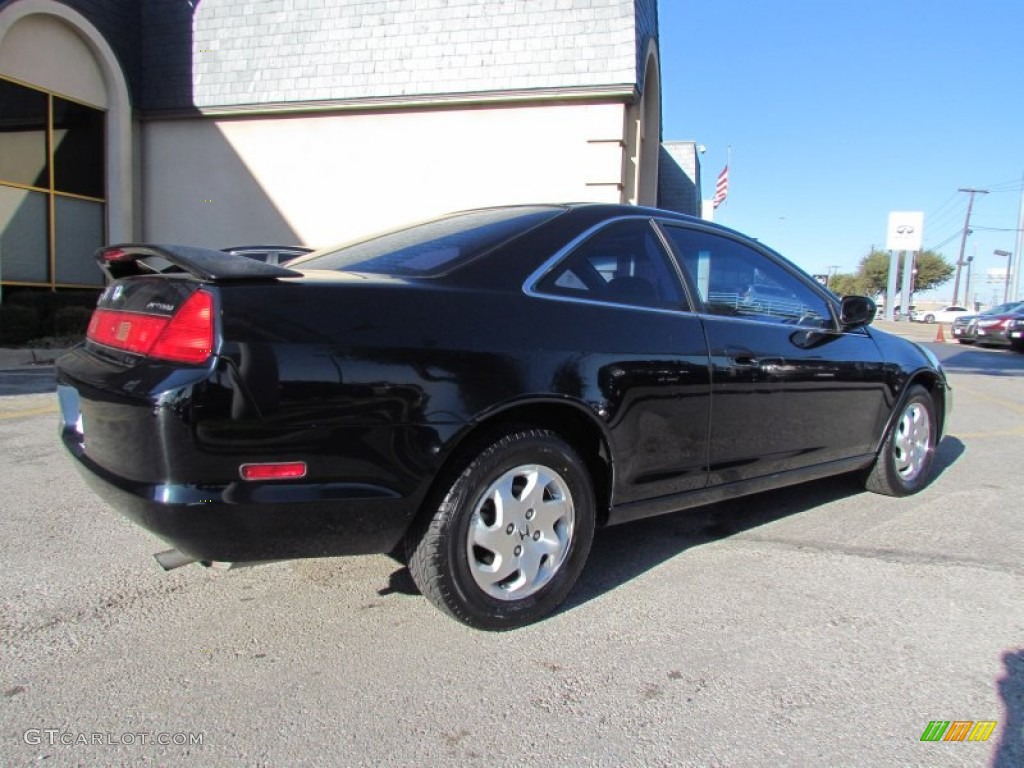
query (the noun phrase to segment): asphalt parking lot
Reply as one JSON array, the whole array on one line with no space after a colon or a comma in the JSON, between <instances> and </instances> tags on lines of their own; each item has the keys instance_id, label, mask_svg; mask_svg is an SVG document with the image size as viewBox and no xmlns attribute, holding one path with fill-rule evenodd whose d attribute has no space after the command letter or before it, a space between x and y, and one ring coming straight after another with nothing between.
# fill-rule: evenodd
<instances>
[{"instance_id":1,"label":"asphalt parking lot","mask_svg":"<svg viewBox=\"0 0 1024 768\"><path fill-rule=\"evenodd\" d=\"M893 499L867 494L851 479L830 480L610 529L599 534L587 568L564 611L535 626L507 634L476 633L446 618L416 594L407 573L386 557L281 562L222 574L192 566L164 574L149 556L163 545L110 511L90 493L58 446L51 368L44 363L0 372L0 764L13 765L119 765L900 766L1024 766L1024 522L1020 460L1024 434L1024 354L931 344L950 372L957 400L950 433L939 447L937 480L915 498ZM931 721L996 721L988 741L921 741ZM915 326L898 330L928 340L936 328Z\"/></svg>"}]
</instances>

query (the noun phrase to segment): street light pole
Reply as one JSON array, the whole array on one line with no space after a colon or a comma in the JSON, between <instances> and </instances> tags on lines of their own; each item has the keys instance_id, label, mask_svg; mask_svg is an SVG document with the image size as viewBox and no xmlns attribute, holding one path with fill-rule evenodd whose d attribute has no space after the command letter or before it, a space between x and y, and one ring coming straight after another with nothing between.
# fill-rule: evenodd
<instances>
[{"instance_id":1,"label":"street light pole","mask_svg":"<svg viewBox=\"0 0 1024 768\"><path fill-rule=\"evenodd\" d=\"M964 254L967 237L970 231L969 226L975 194L988 194L988 190L968 188L961 188L957 191L969 193L969 200L959 253L954 286L953 305L957 305L958 303L961 270L964 264Z\"/></svg>"},{"instance_id":2,"label":"street light pole","mask_svg":"<svg viewBox=\"0 0 1024 768\"><path fill-rule=\"evenodd\" d=\"M1007 303L1009 299L1010 274L1011 268L1011 262L1012 252L997 249L992 252L996 255L1007 258L1007 266L1005 278L1004 294L1003 303Z\"/></svg>"},{"instance_id":3,"label":"street light pole","mask_svg":"<svg viewBox=\"0 0 1024 768\"><path fill-rule=\"evenodd\" d=\"M970 309L974 310L977 308L973 305L977 302L972 302L970 293L971 285L971 275L972 263L974 259L974 256L967 256L967 274L965 292L965 299L964 304L968 306Z\"/></svg>"}]
</instances>

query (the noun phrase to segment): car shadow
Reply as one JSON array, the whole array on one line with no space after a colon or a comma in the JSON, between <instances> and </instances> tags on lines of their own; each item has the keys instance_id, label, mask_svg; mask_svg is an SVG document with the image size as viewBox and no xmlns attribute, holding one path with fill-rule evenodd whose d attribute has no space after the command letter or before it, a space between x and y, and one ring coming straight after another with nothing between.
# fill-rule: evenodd
<instances>
[{"instance_id":1,"label":"car shadow","mask_svg":"<svg viewBox=\"0 0 1024 768\"><path fill-rule=\"evenodd\" d=\"M599 530L597 534L586 566L576 587L558 612L569 611L609 592L690 549L707 544L864 492L862 483L856 475L845 475L796 486L760 493L666 515Z\"/></svg>"},{"instance_id":2,"label":"car shadow","mask_svg":"<svg viewBox=\"0 0 1024 768\"><path fill-rule=\"evenodd\" d=\"M967 373L1003 377L1024 376L1024 355L1007 349L982 348L971 345L957 345L930 344L926 345L936 354L945 369L955 373Z\"/></svg>"},{"instance_id":3,"label":"car shadow","mask_svg":"<svg viewBox=\"0 0 1024 768\"><path fill-rule=\"evenodd\" d=\"M576 587L561 610L570 610L618 587L691 548L710 543L865 492L862 476L854 473L760 493L598 531L588 562ZM958 461L967 448L957 438L945 437L938 446L932 468L932 483Z\"/></svg>"},{"instance_id":4,"label":"car shadow","mask_svg":"<svg viewBox=\"0 0 1024 768\"><path fill-rule=\"evenodd\" d=\"M598 530L585 567L576 585L565 602L556 610L555 615L570 610L613 590L691 548L726 538L738 533L863 492L863 484L854 476L842 476L725 501ZM377 592L382 596L391 594L420 595L407 567L400 567L390 574L388 585Z\"/></svg>"},{"instance_id":5,"label":"car shadow","mask_svg":"<svg viewBox=\"0 0 1024 768\"><path fill-rule=\"evenodd\" d=\"M935 457L932 468L932 478L931 482L934 482L956 463L966 451L966 446L960 439L950 436L945 436L936 449Z\"/></svg>"},{"instance_id":6,"label":"car shadow","mask_svg":"<svg viewBox=\"0 0 1024 768\"><path fill-rule=\"evenodd\" d=\"M865 493L862 477L855 473L764 492L598 530L586 565L577 584L554 615L572 610L613 590L692 548L715 542L787 517L809 511L835 501ZM933 482L957 462L966 450L964 443L955 438L945 437L937 448L932 470ZM382 596L391 594L420 595L407 567L400 567L390 574L388 586L377 591Z\"/></svg>"},{"instance_id":7,"label":"car shadow","mask_svg":"<svg viewBox=\"0 0 1024 768\"><path fill-rule=\"evenodd\" d=\"M1024 649L1004 653L1002 660L1005 666L1005 676L998 681L998 690L1004 704L1007 720L997 726L1000 737L996 753L992 764L993 768L1018 768L1024 764Z\"/></svg>"}]
</instances>

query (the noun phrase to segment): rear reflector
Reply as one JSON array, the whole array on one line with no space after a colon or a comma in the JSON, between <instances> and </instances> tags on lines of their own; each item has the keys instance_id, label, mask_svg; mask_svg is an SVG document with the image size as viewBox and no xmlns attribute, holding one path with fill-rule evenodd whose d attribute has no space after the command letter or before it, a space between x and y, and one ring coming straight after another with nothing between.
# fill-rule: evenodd
<instances>
[{"instance_id":1,"label":"rear reflector","mask_svg":"<svg viewBox=\"0 0 1024 768\"><path fill-rule=\"evenodd\" d=\"M214 339L213 318L213 296L201 289L192 294L171 317L97 308L92 317L86 338L97 343L149 357L184 363L200 364L206 361L212 352Z\"/></svg>"},{"instance_id":2,"label":"rear reflector","mask_svg":"<svg viewBox=\"0 0 1024 768\"><path fill-rule=\"evenodd\" d=\"M240 474L243 479L252 481L261 480L279 480L303 478L306 474L307 467L305 462L287 462L279 463L244 464L240 466Z\"/></svg>"}]
</instances>

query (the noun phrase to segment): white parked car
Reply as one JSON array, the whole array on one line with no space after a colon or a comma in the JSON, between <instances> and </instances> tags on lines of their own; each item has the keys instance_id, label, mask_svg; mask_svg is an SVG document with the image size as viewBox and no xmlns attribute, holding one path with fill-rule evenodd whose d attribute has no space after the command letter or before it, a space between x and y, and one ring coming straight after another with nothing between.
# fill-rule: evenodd
<instances>
[{"instance_id":1,"label":"white parked car","mask_svg":"<svg viewBox=\"0 0 1024 768\"><path fill-rule=\"evenodd\" d=\"M967 314L970 310L965 307L957 305L950 305L941 309L933 310L917 310L915 319L927 323L952 323L959 316Z\"/></svg>"}]
</instances>

